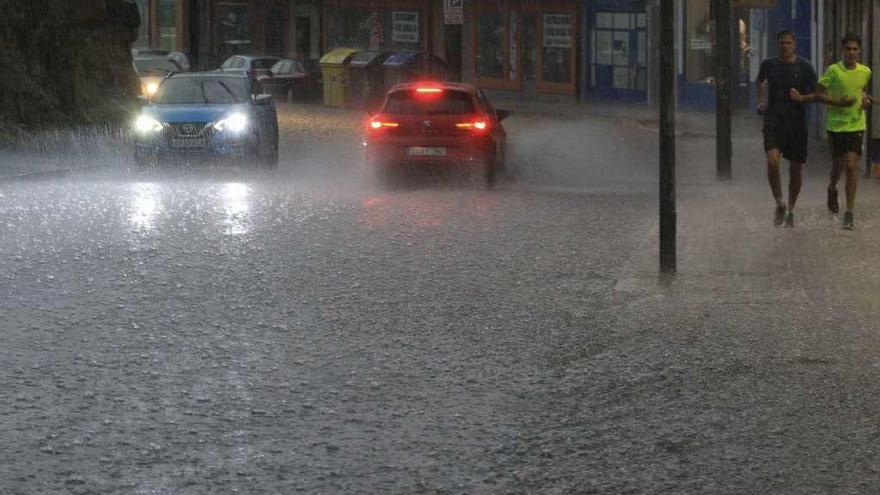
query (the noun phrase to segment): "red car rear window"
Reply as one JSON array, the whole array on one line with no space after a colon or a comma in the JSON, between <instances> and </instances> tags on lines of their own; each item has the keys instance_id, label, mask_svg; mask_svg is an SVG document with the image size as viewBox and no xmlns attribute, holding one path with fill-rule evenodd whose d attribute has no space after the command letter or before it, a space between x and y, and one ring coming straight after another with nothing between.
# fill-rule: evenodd
<instances>
[{"instance_id":1,"label":"red car rear window","mask_svg":"<svg viewBox=\"0 0 880 495\"><path fill-rule=\"evenodd\" d=\"M467 92L452 90L445 90L439 94L427 96L418 93L412 90L402 90L390 94L384 113L394 115L442 115L473 114L475 110L471 95Z\"/></svg>"}]
</instances>

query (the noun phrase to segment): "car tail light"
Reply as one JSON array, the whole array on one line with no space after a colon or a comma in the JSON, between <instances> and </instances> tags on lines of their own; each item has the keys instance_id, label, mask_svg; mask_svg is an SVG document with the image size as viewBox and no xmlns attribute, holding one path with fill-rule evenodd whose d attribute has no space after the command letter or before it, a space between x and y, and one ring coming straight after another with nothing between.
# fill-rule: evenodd
<instances>
[{"instance_id":1,"label":"car tail light","mask_svg":"<svg viewBox=\"0 0 880 495\"><path fill-rule=\"evenodd\" d=\"M489 122L484 118L479 117L471 121L463 122L455 124L457 128L462 129L468 129L476 131L486 131L489 127Z\"/></svg>"},{"instance_id":2,"label":"car tail light","mask_svg":"<svg viewBox=\"0 0 880 495\"><path fill-rule=\"evenodd\" d=\"M369 124L370 128L374 130L377 130L385 128L395 128L399 127L399 123L385 120L377 119L372 119Z\"/></svg>"}]
</instances>

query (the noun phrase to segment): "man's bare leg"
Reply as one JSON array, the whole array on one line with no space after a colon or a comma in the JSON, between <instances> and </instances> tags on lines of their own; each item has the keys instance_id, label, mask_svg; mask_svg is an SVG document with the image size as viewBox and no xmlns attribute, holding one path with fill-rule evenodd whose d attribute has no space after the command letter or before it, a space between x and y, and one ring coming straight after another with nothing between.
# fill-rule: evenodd
<instances>
[{"instance_id":1,"label":"man's bare leg","mask_svg":"<svg viewBox=\"0 0 880 495\"><path fill-rule=\"evenodd\" d=\"M785 216L786 210L785 204L783 200L779 167L780 157L781 154L779 149L771 149L766 151L767 163L767 176L776 205L774 215L774 225L779 226L783 224Z\"/></svg>"},{"instance_id":2,"label":"man's bare leg","mask_svg":"<svg viewBox=\"0 0 880 495\"><path fill-rule=\"evenodd\" d=\"M839 210L837 191L837 185L846 163L846 154L832 158L832 165L830 173L830 179L828 189L828 207L831 212L836 214Z\"/></svg>"},{"instance_id":3,"label":"man's bare leg","mask_svg":"<svg viewBox=\"0 0 880 495\"><path fill-rule=\"evenodd\" d=\"M846 212L853 212L858 183L859 167L860 155L854 152L846 152L846 182L845 186L846 196Z\"/></svg>"},{"instance_id":4,"label":"man's bare leg","mask_svg":"<svg viewBox=\"0 0 880 495\"><path fill-rule=\"evenodd\" d=\"M783 200L779 167L781 154L779 149L771 149L766 151L767 163L767 176L775 202L778 207L785 207L785 204Z\"/></svg>"},{"instance_id":5,"label":"man's bare leg","mask_svg":"<svg viewBox=\"0 0 880 495\"><path fill-rule=\"evenodd\" d=\"M788 206L789 210L793 210L800 192L802 185L802 173L803 163L801 162L791 161L789 169L789 187Z\"/></svg>"}]
</instances>

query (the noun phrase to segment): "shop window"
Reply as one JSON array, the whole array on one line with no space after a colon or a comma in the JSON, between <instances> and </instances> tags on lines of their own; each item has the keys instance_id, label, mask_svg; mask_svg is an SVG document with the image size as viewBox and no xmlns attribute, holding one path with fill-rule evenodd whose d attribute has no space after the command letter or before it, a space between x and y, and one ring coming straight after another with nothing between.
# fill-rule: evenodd
<instances>
[{"instance_id":1,"label":"shop window","mask_svg":"<svg viewBox=\"0 0 880 495\"><path fill-rule=\"evenodd\" d=\"M713 22L710 16L710 8L708 0L689 0L687 4L687 39L686 62L686 76L688 81L695 82L708 82L711 76L713 63L712 48L714 43Z\"/></svg>"},{"instance_id":2,"label":"shop window","mask_svg":"<svg viewBox=\"0 0 880 495\"><path fill-rule=\"evenodd\" d=\"M576 52L576 8L574 2L532 3L499 0L478 4L474 28L475 60L475 75L479 85L497 89L520 90L526 82L539 91L566 94L574 94L574 76Z\"/></svg>"},{"instance_id":3,"label":"shop window","mask_svg":"<svg viewBox=\"0 0 880 495\"><path fill-rule=\"evenodd\" d=\"M543 25L542 80L551 83L568 83L572 81L573 55L573 16L569 14L543 14Z\"/></svg>"},{"instance_id":4,"label":"shop window","mask_svg":"<svg viewBox=\"0 0 880 495\"><path fill-rule=\"evenodd\" d=\"M378 50L422 50L422 12L418 10L338 6L332 7L332 15L327 15L326 36L328 49L343 47Z\"/></svg>"},{"instance_id":5,"label":"shop window","mask_svg":"<svg viewBox=\"0 0 880 495\"><path fill-rule=\"evenodd\" d=\"M523 59L522 68L524 81L537 81L537 68L538 64L537 55L538 44L537 33L537 26L534 15L528 15L524 17L522 33L522 41Z\"/></svg>"},{"instance_id":6,"label":"shop window","mask_svg":"<svg viewBox=\"0 0 880 495\"><path fill-rule=\"evenodd\" d=\"M175 0L160 0L158 5L159 21L159 34L160 38L159 43L161 49L172 51L176 49L176 23Z\"/></svg>"},{"instance_id":7,"label":"shop window","mask_svg":"<svg viewBox=\"0 0 880 495\"><path fill-rule=\"evenodd\" d=\"M248 53L252 51L251 15L249 2L245 1L217 1L217 22L216 29L219 46L218 52L222 60L234 54Z\"/></svg>"},{"instance_id":8,"label":"shop window","mask_svg":"<svg viewBox=\"0 0 880 495\"><path fill-rule=\"evenodd\" d=\"M504 78L505 40L506 31L504 27L503 18L501 12L482 12L478 15L477 24L477 52L476 57L478 77L483 78L500 79Z\"/></svg>"},{"instance_id":9,"label":"shop window","mask_svg":"<svg viewBox=\"0 0 880 495\"><path fill-rule=\"evenodd\" d=\"M149 14L150 10L149 8L150 0L137 0L136 3L140 18L140 24L138 30L138 37L134 44L135 47L150 47L149 30Z\"/></svg>"},{"instance_id":10,"label":"shop window","mask_svg":"<svg viewBox=\"0 0 880 495\"><path fill-rule=\"evenodd\" d=\"M519 57L519 50L518 43L519 37L518 22L518 16L516 11L510 11L508 18L509 48L508 53L508 79L515 82L518 78L518 69L519 65L518 61Z\"/></svg>"}]
</instances>

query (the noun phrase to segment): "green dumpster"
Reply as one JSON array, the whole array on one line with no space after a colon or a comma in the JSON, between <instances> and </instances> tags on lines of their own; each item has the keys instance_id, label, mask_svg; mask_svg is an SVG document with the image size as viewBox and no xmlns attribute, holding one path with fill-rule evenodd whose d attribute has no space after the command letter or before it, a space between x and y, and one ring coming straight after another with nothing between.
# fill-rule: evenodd
<instances>
[{"instance_id":1,"label":"green dumpster","mask_svg":"<svg viewBox=\"0 0 880 495\"><path fill-rule=\"evenodd\" d=\"M338 48L327 53L320 59L324 88L324 104L327 106L340 107L344 107L348 106L350 98L350 70L348 64L353 56L360 51L359 49L345 48Z\"/></svg>"}]
</instances>

